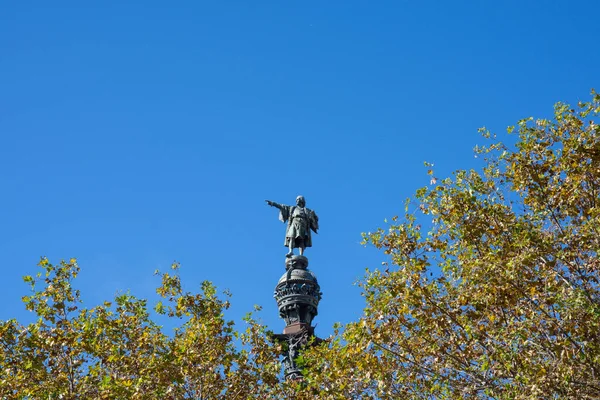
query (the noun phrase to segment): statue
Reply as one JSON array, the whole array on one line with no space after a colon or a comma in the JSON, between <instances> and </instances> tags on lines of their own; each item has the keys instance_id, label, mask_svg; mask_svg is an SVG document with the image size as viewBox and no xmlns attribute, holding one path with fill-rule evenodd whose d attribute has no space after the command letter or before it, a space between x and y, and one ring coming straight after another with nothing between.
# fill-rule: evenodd
<instances>
[{"instance_id":1,"label":"statue","mask_svg":"<svg viewBox=\"0 0 600 400\"><path fill-rule=\"evenodd\" d=\"M266 200L267 204L280 210L279 219L283 222L287 222L285 242L285 246L290 249L286 257L291 257L293 254L293 249L298 247L301 257L306 247L312 247L311 230L318 234L318 217L313 211L305 207L305 200L303 196L296 197L296 206L282 205L272 201Z\"/></svg>"}]
</instances>

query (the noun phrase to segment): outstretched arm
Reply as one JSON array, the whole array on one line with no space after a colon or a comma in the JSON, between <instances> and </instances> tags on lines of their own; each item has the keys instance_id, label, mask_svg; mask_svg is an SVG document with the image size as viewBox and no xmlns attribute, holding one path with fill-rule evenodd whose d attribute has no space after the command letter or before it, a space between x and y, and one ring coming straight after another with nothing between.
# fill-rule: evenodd
<instances>
[{"instance_id":1,"label":"outstretched arm","mask_svg":"<svg viewBox=\"0 0 600 400\"><path fill-rule=\"evenodd\" d=\"M282 205L279 204L275 202L269 200L265 200L268 205L274 207L278 208L278 209L282 210Z\"/></svg>"}]
</instances>

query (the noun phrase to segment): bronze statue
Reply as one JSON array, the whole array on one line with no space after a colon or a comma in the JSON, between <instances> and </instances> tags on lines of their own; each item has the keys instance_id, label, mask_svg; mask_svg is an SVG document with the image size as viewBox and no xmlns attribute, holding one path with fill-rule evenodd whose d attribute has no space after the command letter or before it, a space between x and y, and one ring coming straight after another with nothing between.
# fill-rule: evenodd
<instances>
[{"instance_id":1,"label":"bronze statue","mask_svg":"<svg viewBox=\"0 0 600 400\"><path fill-rule=\"evenodd\" d=\"M285 242L285 246L289 248L289 253L285 256L290 257L293 255L293 249L298 247L300 255L303 255L305 247L312 247L311 230L318 234L318 218L315 212L305 207L305 200L303 196L296 197L296 206L282 205L272 201L266 200L267 204L280 210L279 219L283 222L287 222Z\"/></svg>"}]
</instances>

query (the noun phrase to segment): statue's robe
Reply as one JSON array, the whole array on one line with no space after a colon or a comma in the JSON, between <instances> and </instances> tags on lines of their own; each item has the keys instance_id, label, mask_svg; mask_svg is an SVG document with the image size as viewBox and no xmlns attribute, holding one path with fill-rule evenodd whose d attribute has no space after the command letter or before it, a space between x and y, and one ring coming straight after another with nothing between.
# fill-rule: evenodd
<instances>
[{"instance_id":1,"label":"statue's robe","mask_svg":"<svg viewBox=\"0 0 600 400\"><path fill-rule=\"evenodd\" d=\"M318 218L314 211L307 208L296 206L290 206L282 205L280 211L279 218L282 222L287 223L286 235L284 245L288 248L291 242L294 248L300 247L297 244L297 239L303 239L304 243L304 247L312 247L311 230L317 232L318 228Z\"/></svg>"}]
</instances>

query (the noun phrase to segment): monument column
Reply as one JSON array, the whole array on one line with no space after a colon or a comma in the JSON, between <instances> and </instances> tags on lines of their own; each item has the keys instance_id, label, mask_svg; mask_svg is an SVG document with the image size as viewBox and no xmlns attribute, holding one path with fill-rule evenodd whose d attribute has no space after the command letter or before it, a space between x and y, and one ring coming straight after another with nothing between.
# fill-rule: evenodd
<instances>
[{"instance_id":1,"label":"monument column","mask_svg":"<svg viewBox=\"0 0 600 400\"><path fill-rule=\"evenodd\" d=\"M283 362L285 379L302 379L301 372L295 362L300 350L314 335L313 318L318 314L318 305L322 294L316 276L308 268L308 259L303 256L294 256L286 258L286 271L276 285L274 294L279 310L279 314L286 324L282 334L274 335L278 340L284 343L284 358ZM316 342L320 340L315 337Z\"/></svg>"},{"instance_id":2,"label":"monument column","mask_svg":"<svg viewBox=\"0 0 600 400\"><path fill-rule=\"evenodd\" d=\"M283 205L267 200L267 204L280 210L279 219L287 224L286 235L284 245L289 248L285 261L286 272L280 278L275 288L274 297L277 302L280 317L285 321L286 325L282 334L274 334L275 339L284 344L283 364L285 379L302 379L302 374L296 362L300 350L314 337L313 343L322 341L314 336L313 318L318 314L318 305L322 295L317 279L314 273L308 269L308 258L304 256L305 249L312 246L311 230L316 233L318 229L318 217L313 211L305 207L305 200L303 196L298 196L296 200L296 206ZM299 249L300 255L294 255L294 249Z\"/></svg>"}]
</instances>

